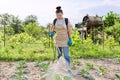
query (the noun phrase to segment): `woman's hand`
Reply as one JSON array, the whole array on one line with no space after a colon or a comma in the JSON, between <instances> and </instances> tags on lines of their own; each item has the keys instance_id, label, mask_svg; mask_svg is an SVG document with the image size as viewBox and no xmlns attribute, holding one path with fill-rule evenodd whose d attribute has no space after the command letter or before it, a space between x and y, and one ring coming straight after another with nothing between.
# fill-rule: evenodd
<instances>
[{"instance_id":1,"label":"woman's hand","mask_svg":"<svg viewBox=\"0 0 120 80\"><path fill-rule=\"evenodd\" d=\"M72 46L72 40L73 39L69 38L68 43L69 46Z\"/></svg>"},{"instance_id":2,"label":"woman's hand","mask_svg":"<svg viewBox=\"0 0 120 80\"><path fill-rule=\"evenodd\" d=\"M54 35L54 31L53 33L54 29L54 26L52 25L50 25L50 31L49 36L52 38Z\"/></svg>"}]
</instances>

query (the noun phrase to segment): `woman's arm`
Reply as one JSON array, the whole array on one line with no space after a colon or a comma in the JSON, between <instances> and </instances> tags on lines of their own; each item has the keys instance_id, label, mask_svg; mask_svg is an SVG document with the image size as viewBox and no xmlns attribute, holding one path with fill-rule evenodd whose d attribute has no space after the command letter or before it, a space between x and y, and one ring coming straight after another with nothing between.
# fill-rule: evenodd
<instances>
[{"instance_id":1,"label":"woman's arm","mask_svg":"<svg viewBox=\"0 0 120 80\"><path fill-rule=\"evenodd\" d=\"M68 27L69 37L72 38L72 25L70 24L68 24Z\"/></svg>"},{"instance_id":2,"label":"woman's arm","mask_svg":"<svg viewBox=\"0 0 120 80\"><path fill-rule=\"evenodd\" d=\"M70 24L69 23L68 28L69 35L68 44L70 46L72 46L72 25Z\"/></svg>"},{"instance_id":3,"label":"woman's arm","mask_svg":"<svg viewBox=\"0 0 120 80\"><path fill-rule=\"evenodd\" d=\"M50 25L50 32L53 32L54 30L54 26L52 25Z\"/></svg>"}]
</instances>

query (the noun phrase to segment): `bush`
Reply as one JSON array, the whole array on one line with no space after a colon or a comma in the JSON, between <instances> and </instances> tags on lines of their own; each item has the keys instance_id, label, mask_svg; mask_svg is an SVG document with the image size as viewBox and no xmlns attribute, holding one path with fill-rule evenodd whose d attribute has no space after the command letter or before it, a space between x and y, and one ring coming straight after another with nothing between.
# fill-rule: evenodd
<instances>
[{"instance_id":1,"label":"bush","mask_svg":"<svg viewBox=\"0 0 120 80\"><path fill-rule=\"evenodd\" d=\"M118 22L116 22L114 26L115 26L115 30L114 35L115 33L114 37L115 35L115 39L118 43L119 42L120 45L120 23Z\"/></svg>"},{"instance_id":2,"label":"bush","mask_svg":"<svg viewBox=\"0 0 120 80\"><path fill-rule=\"evenodd\" d=\"M99 44L100 43L94 44L91 39L91 38L88 37L86 40L85 39L83 45L81 40L82 39L80 39L78 34L75 35L74 34L72 40L73 38L73 46L70 47L71 57L74 58L79 58L77 59L82 58L104 58L119 57L120 56L120 52L118 44L114 39L115 38L105 40L105 46L103 50L103 46Z\"/></svg>"},{"instance_id":3,"label":"bush","mask_svg":"<svg viewBox=\"0 0 120 80\"><path fill-rule=\"evenodd\" d=\"M4 33L0 32L0 44L3 40L3 34Z\"/></svg>"},{"instance_id":4,"label":"bush","mask_svg":"<svg viewBox=\"0 0 120 80\"><path fill-rule=\"evenodd\" d=\"M118 44L112 36L111 39L106 39L105 41L105 45L110 47L111 48L112 48L117 45L118 45Z\"/></svg>"},{"instance_id":5,"label":"bush","mask_svg":"<svg viewBox=\"0 0 120 80\"><path fill-rule=\"evenodd\" d=\"M35 37L34 39L31 35L30 37L27 33L20 33L22 34L17 34L13 36L10 38L10 42L12 43L16 42L14 43L29 43L37 41L35 39Z\"/></svg>"},{"instance_id":6,"label":"bush","mask_svg":"<svg viewBox=\"0 0 120 80\"><path fill-rule=\"evenodd\" d=\"M108 36L112 35L113 33L113 27L106 27L105 31Z\"/></svg>"},{"instance_id":7,"label":"bush","mask_svg":"<svg viewBox=\"0 0 120 80\"><path fill-rule=\"evenodd\" d=\"M24 26L23 28L25 32L31 36L32 36L37 39L39 39L43 37L44 37L45 33L44 35L45 30L43 28L39 26L34 23L29 23L29 24Z\"/></svg>"}]
</instances>

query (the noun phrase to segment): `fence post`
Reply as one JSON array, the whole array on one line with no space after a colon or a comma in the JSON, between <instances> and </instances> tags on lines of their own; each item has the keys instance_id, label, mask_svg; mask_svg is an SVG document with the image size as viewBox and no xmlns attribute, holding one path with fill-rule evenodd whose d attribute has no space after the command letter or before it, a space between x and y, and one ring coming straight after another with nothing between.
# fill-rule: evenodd
<instances>
[{"instance_id":1,"label":"fence post","mask_svg":"<svg viewBox=\"0 0 120 80\"><path fill-rule=\"evenodd\" d=\"M5 28L6 24L4 20L4 48L6 45L6 35L5 37L6 31L6 26Z\"/></svg>"},{"instance_id":2,"label":"fence post","mask_svg":"<svg viewBox=\"0 0 120 80\"><path fill-rule=\"evenodd\" d=\"M103 28L102 35L103 33L103 50L104 48L104 21L102 26Z\"/></svg>"}]
</instances>

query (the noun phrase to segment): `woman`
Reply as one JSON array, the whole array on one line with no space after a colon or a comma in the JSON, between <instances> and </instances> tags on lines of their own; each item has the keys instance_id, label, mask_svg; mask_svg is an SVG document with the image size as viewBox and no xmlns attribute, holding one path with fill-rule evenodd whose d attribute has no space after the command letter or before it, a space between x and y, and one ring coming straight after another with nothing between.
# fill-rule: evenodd
<instances>
[{"instance_id":1,"label":"woman","mask_svg":"<svg viewBox=\"0 0 120 80\"><path fill-rule=\"evenodd\" d=\"M58 52L58 60L62 55L62 51L63 51L66 62L66 65L68 69L68 73L71 74L70 67L70 61L69 50L69 46L73 45L72 44L71 36L72 30L70 22L68 19L63 17L63 12L60 6L56 8L57 10L56 9L56 14L57 18L54 20L53 25L52 27L51 25L50 37L53 37L54 35L54 31L53 33L54 29L56 31L55 42L56 47Z\"/></svg>"}]
</instances>

